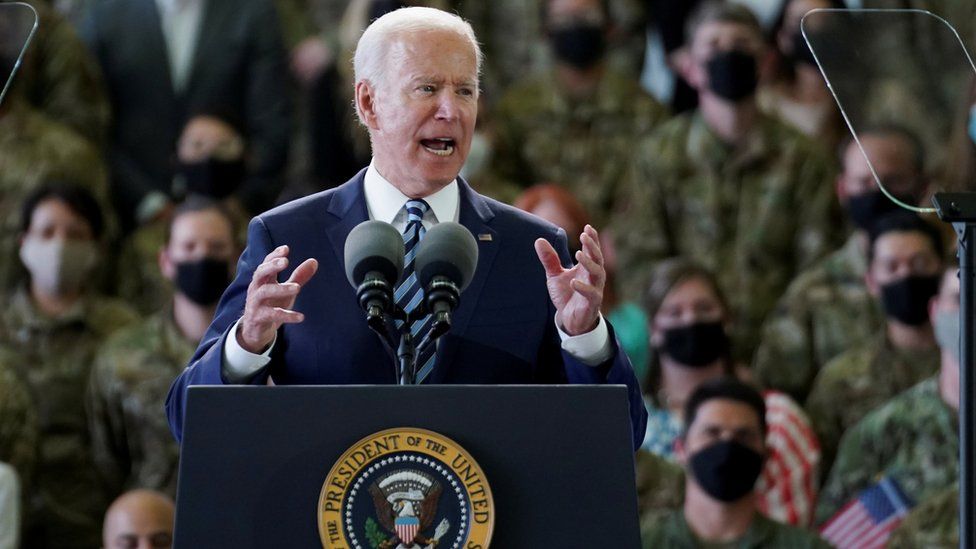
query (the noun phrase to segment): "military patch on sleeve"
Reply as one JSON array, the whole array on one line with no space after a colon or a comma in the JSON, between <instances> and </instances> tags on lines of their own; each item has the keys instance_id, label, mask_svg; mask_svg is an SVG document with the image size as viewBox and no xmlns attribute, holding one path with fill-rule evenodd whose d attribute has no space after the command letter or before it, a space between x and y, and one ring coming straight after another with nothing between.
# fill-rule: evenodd
<instances>
[{"instance_id":1,"label":"military patch on sleeve","mask_svg":"<svg viewBox=\"0 0 976 549\"><path fill-rule=\"evenodd\" d=\"M317 516L320 538L325 549L481 549L489 546L494 524L494 504L490 488L481 468L467 452L452 440L431 431L412 428L396 428L382 431L363 438L343 454L330 470L320 493Z\"/></svg>"}]
</instances>

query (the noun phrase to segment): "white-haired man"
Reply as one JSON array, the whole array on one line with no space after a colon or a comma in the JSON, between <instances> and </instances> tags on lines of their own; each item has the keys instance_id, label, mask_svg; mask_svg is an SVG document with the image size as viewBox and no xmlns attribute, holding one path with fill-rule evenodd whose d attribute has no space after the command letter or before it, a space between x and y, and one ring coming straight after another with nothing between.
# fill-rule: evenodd
<instances>
[{"instance_id":1,"label":"white-haired man","mask_svg":"<svg viewBox=\"0 0 976 549\"><path fill-rule=\"evenodd\" d=\"M396 381L393 365L365 321L342 267L345 238L354 227L369 218L390 222L410 240L438 221L457 221L478 237L479 257L475 276L463 295L451 329L428 356L417 357L419 383L620 383L628 386L635 449L641 443L646 416L633 370L600 312L605 274L597 232L588 226L581 237L582 248L573 267L563 232L550 224L475 193L458 175L468 153L477 112L480 53L471 27L457 16L427 8L405 8L380 17L363 33L354 56L356 111L371 137L373 159L370 166L339 188L299 199L258 216L250 223L247 248L239 261L237 277L223 297L214 320L190 364L172 386L166 406L176 438L181 437L185 391L191 384L266 383L272 373L275 384L388 384Z\"/></svg>"}]
</instances>

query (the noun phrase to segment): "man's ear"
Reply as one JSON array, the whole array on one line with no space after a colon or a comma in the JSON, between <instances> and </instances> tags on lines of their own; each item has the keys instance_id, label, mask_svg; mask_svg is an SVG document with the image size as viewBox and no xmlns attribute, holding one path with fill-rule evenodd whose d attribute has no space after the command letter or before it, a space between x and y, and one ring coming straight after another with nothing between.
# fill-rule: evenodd
<instances>
[{"instance_id":1,"label":"man's ear","mask_svg":"<svg viewBox=\"0 0 976 549\"><path fill-rule=\"evenodd\" d=\"M871 274L870 264L864 276L865 283L870 295L876 298L880 296L880 289L874 278Z\"/></svg>"},{"instance_id":2,"label":"man's ear","mask_svg":"<svg viewBox=\"0 0 976 549\"><path fill-rule=\"evenodd\" d=\"M176 277L176 266L169 256L165 246L159 249L157 256L157 260L160 271L165 279L172 282Z\"/></svg>"},{"instance_id":3,"label":"man's ear","mask_svg":"<svg viewBox=\"0 0 976 549\"><path fill-rule=\"evenodd\" d=\"M362 80L356 83L355 90L355 103L357 114L363 125L372 130L378 129L376 109L376 90L367 80Z\"/></svg>"},{"instance_id":4,"label":"man's ear","mask_svg":"<svg viewBox=\"0 0 976 549\"><path fill-rule=\"evenodd\" d=\"M673 447L673 451L676 461L682 466L686 465L687 461L687 454L685 444L684 436L679 436L674 440Z\"/></svg>"}]
</instances>

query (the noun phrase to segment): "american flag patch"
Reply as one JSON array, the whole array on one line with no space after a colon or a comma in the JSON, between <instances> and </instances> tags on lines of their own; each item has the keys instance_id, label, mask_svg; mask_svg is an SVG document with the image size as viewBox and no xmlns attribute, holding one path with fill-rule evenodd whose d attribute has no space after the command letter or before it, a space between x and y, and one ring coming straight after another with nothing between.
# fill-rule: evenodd
<instances>
[{"instance_id":1,"label":"american flag patch","mask_svg":"<svg viewBox=\"0 0 976 549\"><path fill-rule=\"evenodd\" d=\"M902 521L913 505L891 477L886 476L874 485L864 490L824 525L820 532L822 537L840 549L857 549L880 548L884 546L891 533Z\"/></svg>"}]
</instances>

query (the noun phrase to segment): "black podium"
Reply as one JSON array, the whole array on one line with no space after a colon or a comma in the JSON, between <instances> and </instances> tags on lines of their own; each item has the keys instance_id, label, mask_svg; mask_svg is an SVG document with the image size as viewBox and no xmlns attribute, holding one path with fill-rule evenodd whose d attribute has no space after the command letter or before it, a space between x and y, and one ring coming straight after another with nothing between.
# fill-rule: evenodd
<instances>
[{"instance_id":1,"label":"black podium","mask_svg":"<svg viewBox=\"0 0 976 549\"><path fill-rule=\"evenodd\" d=\"M392 428L416 428L436 432L461 445L480 466L491 489L495 508L491 547L510 548L640 547L633 455L626 389L622 386L412 386L190 387L179 476L175 546L181 548L321 548L317 517L320 493L327 476L340 457L364 437Z\"/></svg>"}]
</instances>

